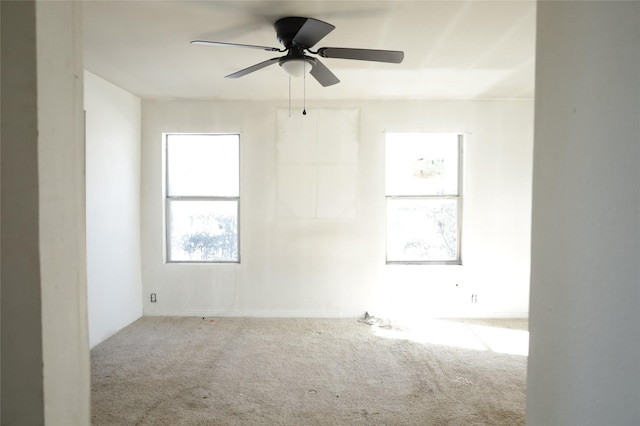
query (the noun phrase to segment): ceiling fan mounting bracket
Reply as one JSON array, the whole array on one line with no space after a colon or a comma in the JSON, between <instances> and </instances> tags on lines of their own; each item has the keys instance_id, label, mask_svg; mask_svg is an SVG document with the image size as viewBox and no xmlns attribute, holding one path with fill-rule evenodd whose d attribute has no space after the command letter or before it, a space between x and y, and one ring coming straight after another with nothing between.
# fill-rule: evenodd
<instances>
[{"instance_id":1,"label":"ceiling fan mounting bracket","mask_svg":"<svg viewBox=\"0 0 640 426\"><path fill-rule=\"evenodd\" d=\"M292 46L288 48L288 51L286 57L289 58L293 59L294 58L298 58L302 59L305 57L309 57L304 54L306 48L302 46L299 46L297 43L293 42Z\"/></svg>"}]
</instances>

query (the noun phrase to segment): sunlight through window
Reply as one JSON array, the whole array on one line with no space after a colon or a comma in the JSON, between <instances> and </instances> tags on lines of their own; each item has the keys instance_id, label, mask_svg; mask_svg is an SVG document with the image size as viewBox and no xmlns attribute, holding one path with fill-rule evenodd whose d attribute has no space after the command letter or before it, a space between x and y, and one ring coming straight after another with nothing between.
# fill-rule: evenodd
<instances>
[{"instance_id":1,"label":"sunlight through window","mask_svg":"<svg viewBox=\"0 0 640 426\"><path fill-rule=\"evenodd\" d=\"M386 258L388 263L460 263L460 251L461 166L462 134L416 133L388 133L386 137L385 164L385 177L387 240Z\"/></svg>"},{"instance_id":2,"label":"sunlight through window","mask_svg":"<svg viewBox=\"0 0 640 426\"><path fill-rule=\"evenodd\" d=\"M529 331L507 328L474 324L470 321L438 320L424 320L417 324L389 328L372 326L372 330L376 335L386 338L412 341L418 343L449 346L459 348L524 356L528 356Z\"/></svg>"},{"instance_id":3,"label":"sunlight through window","mask_svg":"<svg viewBox=\"0 0 640 426\"><path fill-rule=\"evenodd\" d=\"M238 226L240 185L239 184L239 134L166 134L166 208L166 259L170 262L239 262Z\"/></svg>"}]
</instances>

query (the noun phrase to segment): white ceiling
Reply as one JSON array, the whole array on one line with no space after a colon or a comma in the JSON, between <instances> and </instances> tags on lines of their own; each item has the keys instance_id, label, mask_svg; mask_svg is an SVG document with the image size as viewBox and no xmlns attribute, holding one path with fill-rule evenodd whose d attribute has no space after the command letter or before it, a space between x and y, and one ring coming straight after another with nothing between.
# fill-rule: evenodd
<instances>
[{"instance_id":1,"label":"white ceiling","mask_svg":"<svg viewBox=\"0 0 640 426\"><path fill-rule=\"evenodd\" d=\"M145 99L286 99L289 94L289 77L277 64L237 79L225 79L224 76L257 63L284 54L253 49L191 45L190 41L196 39L280 47L272 25L277 19L287 16L312 17L335 25L336 29L314 46L365 48L405 51L405 58L401 65L326 58L321 60L342 81L336 85L324 88L308 75L305 87L299 79L291 83L293 98L335 99L533 99L534 88L535 1L207 1L83 1L83 35L85 68L111 82Z\"/></svg>"}]
</instances>

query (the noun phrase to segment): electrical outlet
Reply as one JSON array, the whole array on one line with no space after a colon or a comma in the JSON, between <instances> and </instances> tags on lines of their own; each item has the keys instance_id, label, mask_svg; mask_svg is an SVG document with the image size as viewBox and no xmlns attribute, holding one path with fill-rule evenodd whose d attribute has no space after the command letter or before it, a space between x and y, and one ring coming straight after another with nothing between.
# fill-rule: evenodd
<instances>
[{"instance_id":1,"label":"electrical outlet","mask_svg":"<svg viewBox=\"0 0 640 426\"><path fill-rule=\"evenodd\" d=\"M471 303L477 303L477 294L472 294L471 297Z\"/></svg>"},{"instance_id":2,"label":"electrical outlet","mask_svg":"<svg viewBox=\"0 0 640 426\"><path fill-rule=\"evenodd\" d=\"M151 293L150 299L152 303L153 303L157 302L156 295L156 293Z\"/></svg>"}]
</instances>

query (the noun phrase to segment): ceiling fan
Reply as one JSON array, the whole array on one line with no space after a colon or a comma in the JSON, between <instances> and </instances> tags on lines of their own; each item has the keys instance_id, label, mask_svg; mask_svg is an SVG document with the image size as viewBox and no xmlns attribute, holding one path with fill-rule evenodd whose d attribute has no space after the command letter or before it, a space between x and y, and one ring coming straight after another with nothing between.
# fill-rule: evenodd
<instances>
[{"instance_id":1,"label":"ceiling fan","mask_svg":"<svg viewBox=\"0 0 640 426\"><path fill-rule=\"evenodd\" d=\"M399 51L330 47L322 47L313 52L311 48L334 29L334 25L313 18L297 17L286 17L276 21L274 25L279 42L283 45L283 49L265 46L229 43L200 40L193 40L191 44L249 48L275 52L286 52L286 55L269 59L226 76L226 78L238 78L271 65L277 63L291 76L301 76L307 71L323 86L329 86L339 83L339 79L316 57L308 56L306 52L324 58L336 58L391 63L401 63L404 57L404 51Z\"/></svg>"}]
</instances>

